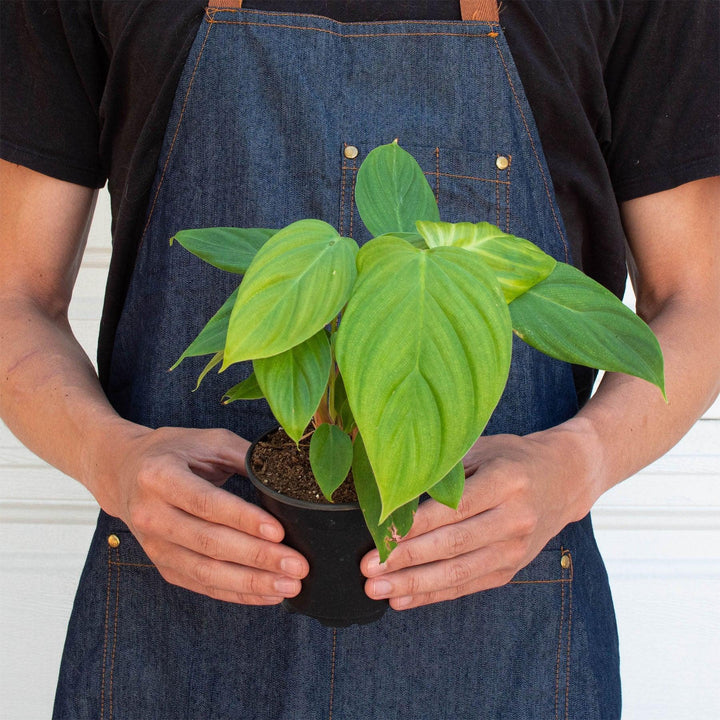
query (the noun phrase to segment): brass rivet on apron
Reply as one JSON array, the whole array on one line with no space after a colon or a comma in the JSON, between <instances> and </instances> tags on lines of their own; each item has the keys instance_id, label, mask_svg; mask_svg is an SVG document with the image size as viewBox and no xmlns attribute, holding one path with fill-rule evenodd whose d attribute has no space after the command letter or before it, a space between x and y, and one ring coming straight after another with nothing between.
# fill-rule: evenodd
<instances>
[{"instance_id":1,"label":"brass rivet on apron","mask_svg":"<svg viewBox=\"0 0 720 720\"><path fill-rule=\"evenodd\" d=\"M358 156L359 152L357 147L349 145L344 148L344 156L349 159L354 159Z\"/></svg>"},{"instance_id":2,"label":"brass rivet on apron","mask_svg":"<svg viewBox=\"0 0 720 720\"><path fill-rule=\"evenodd\" d=\"M506 156L498 156L496 160L496 167L500 170L505 170L509 167L510 161Z\"/></svg>"},{"instance_id":3,"label":"brass rivet on apron","mask_svg":"<svg viewBox=\"0 0 720 720\"><path fill-rule=\"evenodd\" d=\"M120 540L118 536L114 534L110 534L107 540L108 544L111 548L117 548L120 544Z\"/></svg>"},{"instance_id":4,"label":"brass rivet on apron","mask_svg":"<svg viewBox=\"0 0 720 720\"><path fill-rule=\"evenodd\" d=\"M570 568L571 564L571 559L569 555L568 554L564 554L561 558L560 563L562 568L566 570Z\"/></svg>"}]
</instances>

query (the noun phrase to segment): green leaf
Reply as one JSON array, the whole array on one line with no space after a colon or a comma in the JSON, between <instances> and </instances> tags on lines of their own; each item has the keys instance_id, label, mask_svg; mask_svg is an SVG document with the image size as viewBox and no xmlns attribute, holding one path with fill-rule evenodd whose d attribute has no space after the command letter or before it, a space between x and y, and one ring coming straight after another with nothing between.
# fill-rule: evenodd
<instances>
[{"instance_id":1,"label":"green leaf","mask_svg":"<svg viewBox=\"0 0 720 720\"><path fill-rule=\"evenodd\" d=\"M418 249L429 249L425 239L421 235L416 232L412 233L402 232L392 232L378 237L383 237L390 235L394 237L403 239Z\"/></svg>"},{"instance_id":2,"label":"green leaf","mask_svg":"<svg viewBox=\"0 0 720 720\"><path fill-rule=\"evenodd\" d=\"M195 387L192 392L194 392L198 389L202 381L205 377L211 370L222 362L223 356L223 352L219 350L206 365L202 371L199 376Z\"/></svg>"},{"instance_id":3,"label":"green leaf","mask_svg":"<svg viewBox=\"0 0 720 720\"><path fill-rule=\"evenodd\" d=\"M326 333L323 329L299 345L277 355L255 360L253 364L258 383L275 417L291 438L297 443L303 435L327 388L331 366L331 353Z\"/></svg>"},{"instance_id":4,"label":"green leaf","mask_svg":"<svg viewBox=\"0 0 720 720\"><path fill-rule=\"evenodd\" d=\"M249 377L234 386L228 390L223 398L222 402L226 405L238 400L252 400L264 398L264 394L257 381L254 371Z\"/></svg>"},{"instance_id":5,"label":"green leaf","mask_svg":"<svg viewBox=\"0 0 720 720\"><path fill-rule=\"evenodd\" d=\"M401 240L390 237L369 241L358 254L358 280L337 333L336 356L357 426L363 438L383 501L382 520L399 507L431 488L457 464L482 432L505 387L510 363L512 332L508 309L494 275L477 255L450 246L421 251Z\"/></svg>"},{"instance_id":6,"label":"green leaf","mask_svg":"<svg viewBox=\"0 0 720 720\"><path fill-rule=\"evenodd\" d=\"M270 237L278 231L272 229L252 228L216 227L214 228L192 229L179 231L170 241L170 245L175 240L187 250L209 264L220 269L239 274L244 274L258 251Z\"/></svg>"},{"instance_id":7,"label":"green leaf","mask_svg":"<svg viewBox=\"0 0 720 720\"><path fill-rule=\"evenodd\" d=\"M664 394L663 356L657 339L648 326L630 309L605 288L570 265L558 263L550 276L511 303L509 307L515 333L523 340L545 354L564 361L614 372L622 372L642 378L658 386Z\"/></svg>"},{"instance_id":8,"label":"green leaf","mask_svg":"<svg viewBox=\"0 0 720 720\"><path fill-rule=\"evenodd\" d=\"M230 364L244 360L269 357L282 353L312 336L337 315L346 302L356 277L355 259L358 247L352 239L342 237L328 224L318 220L303 220L294 223L277 232L258 252L241 285L229 322L223 370Z\"/></svg>"},{"instance_id":9,"label":"green leaf","mask_svg":"<svg viewBox=\"0 0 720 720\"><path fill-rule=\"evenodd\" d=\"M310 444L309 456L312 470L316 480L326 499L331 502L333 493L337 490L347 477L351 467L353 458L353 446L350 437L338 427L324 422L313 433Z\"/></svg>"},{"instance_id":10,"label":"green leaf","mask_svg":"<svg viewBox=\"0 0 720 720\"><path fill-rule=\"evenodd\" d=\"M416 160L395 142L372 149L358 170L355 192L356 205L362 221L373 236L379 236L390 232L416 233L415 222L419 220L439 220L439 213L433 192L422 170Z\"/></svg>"},{"instance_id":11,"label":"green leaf","mask_svg":"<svg viewBox=\"0 0 720 720\"><path fill-rule=\"evenodd\" d=\"M417 228L429 247L451 246L464 248L480 255L494 271L508 303L548 276L555 266L556 261L534 244L524 239L503 232L495 226L486 222L476 223L417 222Z\"/></svg>"},{"instance_id":12,"label":"green leaf","mask_svg":"<svg viewBox=\"0 0 720 720\"><path fill-rule=\"evenodd\" d=\"M428 490L428 494L435 500L453 509L457 509L463 493L465 484L465 474L462 462L458 462L452 469L442 480Z\"/></svg>"},{"instance_id":13,"label":"green leaf","mask_svg":"<svg viewBox=\"0 0 720 720\"><path fill-rule=\"evenodd\" d=\"M215 315L211 318L198 335L169 370L174 370L185 358L199 356L224 351L230 315L238 293L237 288L225 302Z\"/></svg>"},{"instance_id":14,"label":"green leaf","mask_svg":"<svg viewBox=\"0 0 720 720\"><path fill-rule=\"evenodd\" d=\"M396 510L382 522L377 522L381 512L381 500L370 463L367 456L361 435L358 435L353 444L353 459L352 470L355 487L359 502L365 521L372 536L379 553L381 562L385 562L393 549L397 546L398 540L410 531L418 504L418 499L416 498Z\"/></svg>"}]
</instances>

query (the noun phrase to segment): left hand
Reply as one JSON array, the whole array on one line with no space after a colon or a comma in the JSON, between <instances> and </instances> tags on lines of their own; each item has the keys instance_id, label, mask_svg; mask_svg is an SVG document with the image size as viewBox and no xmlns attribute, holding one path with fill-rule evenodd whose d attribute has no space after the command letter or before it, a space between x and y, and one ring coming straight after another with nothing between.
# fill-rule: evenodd
<instances>
[{"instance_id":1,"label":"left hand","mask_svg":"<svg viewBox=\"0 0 720 720\"><path fill-rule=\"evenodd\" d=\"M455 598L506 584L521 569L534 559L550 539L572 521L580 519L587 513L594 499L582 474L587 466L587 445L581 453L573 432L564 432L561 427L524 437L501 435L480 438L464 459L466 478L465 492L457 511L431 500L421 504L409 534L399 542L384 565L380 565L377 550L372 550L362 561L361 570L367 578L366 591L371 598L388 598L393 609L402 610Z\"/></svg>"}]
</instances>

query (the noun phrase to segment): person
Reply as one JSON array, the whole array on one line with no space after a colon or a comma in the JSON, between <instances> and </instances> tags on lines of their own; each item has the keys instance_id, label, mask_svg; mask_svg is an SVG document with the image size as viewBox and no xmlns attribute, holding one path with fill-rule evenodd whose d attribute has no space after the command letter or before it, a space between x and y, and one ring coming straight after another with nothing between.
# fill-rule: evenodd
<instances>
[{"instance_id":1,"label":"person","mask_svg":"<svg viewBox=\"0 0 720 720\"><path fill-rule=\"evenodd\" d=\"M717 3L519 0L496 3L437 0L415 3L249 0L245 2L13 2L2 3L0 373L2 418L27 446L90 489L102 509L71 619L55 706L55 717L258 718L619 718L620 698L616 633L608 584L592 535L589 510L601 494L666 452L710 405L720 388L720 333L712 332L720 306L720 192ZM591 399L593 372L539 358L517 342L509 389L489 427L464 460L468 484L457 512L428 500L420 506L410 533L383 566L373 551L361 562L369 596L389 599L392 610L372 625L332 630L277 606L297 594L309 569L306 559L282 543L283 527L251 501L243 460L250 441L273 423L268 409L259 401L232 412L210 401L225 389L212 377L205 393L189 394L196 365L169 375L166 370L232 289L221 274L197 264L166 242L178 229L208 225L279 227L299 217L320 217L364 241L351 193L362 153L396 137L417 157L436 191L446 220L489 220L574 263L621 295L629 263L640 315L649 322L663 346L668 402L649 383L608 373ZM113 250L98 352L99 378L72 334L66 315L96 195L107 179L113 210Z\"/></svg>"}]
</instances>

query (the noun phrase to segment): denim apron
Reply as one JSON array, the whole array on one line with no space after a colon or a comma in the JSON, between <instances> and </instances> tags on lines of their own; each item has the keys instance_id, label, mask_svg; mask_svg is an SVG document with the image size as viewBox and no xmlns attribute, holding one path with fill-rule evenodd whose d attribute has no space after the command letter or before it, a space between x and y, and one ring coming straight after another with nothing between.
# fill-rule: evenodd
<instances>
[{"instance_id":1,"label":"denim apron","mask_svg":"<svg viewBox=\"0 0 720 720\"><path fill-rule=\"evenodd\" d=\"M219 404L224 391L251 371L247 366L208 376L199 392L190 393L205 358L186 361L172 374L166 371L231 292L235 280L167 241L179 229L212 226L279 227L304 217L320 217L360 243L369 240L354 206L353 190L359 164L371 148L396 139L418 159L437 197L444 221L488 221L534 242L560 260L568 260L568 245L535 125L502 30L497 22L387 22L343 24L318 16L211 7L206 11L177 90L134 273L115 343L109 397L121 416L148 426L226 427L251 440L276 423L264 402ZM526 720L619 718L617 635L607 579L588 518L565 528L509 585L453 601L402 612L388 611L378 623L335 630L278 607L244 607L213 600L165 583L125 524L101 513L70 623L55 708L56 718L306 720L461 720L475 718ZM577 411L571 369L515 341L509 386L486 432L526 434L561 423ZM254 499L248 480L234 476L225 487L247 499Z\"/></svg>"}]
</instances>

